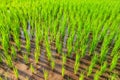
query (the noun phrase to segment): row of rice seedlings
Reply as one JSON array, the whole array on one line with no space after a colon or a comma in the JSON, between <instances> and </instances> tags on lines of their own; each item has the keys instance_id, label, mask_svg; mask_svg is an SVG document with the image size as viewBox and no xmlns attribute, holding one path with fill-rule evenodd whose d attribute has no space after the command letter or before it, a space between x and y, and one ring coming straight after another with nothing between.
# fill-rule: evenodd
<instances>
[{"instance_id":1,"label":"row of rice seedlings","mask_svg":"<svg viewBox=\"0 0 120 80\"><path fill-rule=\"evenodd\" d=\"M4 29L8 27L3 27L5 26L1 27L1 42L4 53L6 56L8 54L9 42L9 33L8 35L9 30Z\"/></svg>"},{"instance_id":2,"label":"row of rice seedlings","mask_svg":"<svg viewBox=\"0 0 120 80\"><path fill-rule=\"evenodd\" d=\"M8 15L3 15L5 16L8 17L4 19L7 21L8 21L8 23L6 22L8 24L3 26L3 24L0 28L0 30L1 28L0 33L2 37L1 41L2 43L2 47L4 51L4 55L1 55L0 59L1 57L1 61L5 61L5 62L8 66L9 68L13 69L13 70L15 74L16 79L18 79L18 75L19 75L17 70L18 69L14 68L13 59L17 58L16 57L16 54L15 47L12 46L11 49L11 55L9 54L8 53L9 48L8 50L9 46L9 44L10 38L9 40L10 36L9 38L10 34L10 33L9 29L11 28L6 26L10 26L11 22L10 24L10 18L7 16L9 15L10 16L10 14L7 14ZM13 33L16 33L14 37L15 38L17 39L15 39L16 45L18 43L17 40L18 40L17 36L18 38L17 34L19 33L15 32ZM17 45L20 46L20 44ZM18 46L18 48L19 48L19 47Z\"/></svg>"},{"instance_id":3,"label":"row of rice seedlings","mask_svg":"<svg viewBox=\"0 0 120 80\"><path fill-rule=\"evenodd\" d=\"M27 30L27 24L25 20L23 23L23 30L25 37L26 41L26 45L25 46L26 50L28 53L29 55L30 51L30 37Z\"/></svg>"},{"instance_id":4,"label":"row of rice seedlings","mask_svg":"<svg viewBox=\"0 0 120 80\"><path fill-rule=\"evenodd\" d=\"M52 70L55 68L55 62L52 55L51 48L49 47L51 47L48 34L48 30L46 28L45 33L45 37L44 35L45 42L46 54L47 52L46 56L47 54L48 61L50 61L50 63ZM45 25L44 27L46 27Z\"/></svg>"},{"instance_id":5,"label":"row of rice seedlings","mask_svg":"<svg viewBox=\"0 0 120 80\"><path fill-rule=\"evenodd\" d=\"M95 20L94 20L91 25L92 27L93 25L92 30L92 34L93 38L92 36L92 41L90 47L89 54L93 54L98 44L99 38L99 33L103 24L99 24L98 23L99 18ZM102 21L100 22L102 23ZM97 27L97 25L98 25L98 26Z\"/></svg>"},{"instance_id":6,"label":"row of rice seedlings","mask_svg":"<svg viewBox=\"0 0 120 80\"><path fill-rule=\"evenodd\" d=\"M80 44L81 55L84 56L86 55L86 53L88 46L89 37L90 31L90 29L91 25L90 27L89 15L85 24L84 23L84 28L82 33L81 36L82 36L80 40L81 41Z\"/></svg>"},{"instance_id":7,"label":"row of rice seedlings","mask_svg":"<svg viewBox=\"0 0 120 80\"><path fill-rule=\"evenodd\" d=\"M73 21L74 18L72 16L70 20L72 21L70 21L71 23L72 24L68 25L68 36L69 36L67 40L67 51L69 58L71 56L73 49L73 42L75 34L75 27L74 27L76 24L74 20ZM74 23L72 23L72 22L73 22Z\"/></svg>"},{"instance_id":8,"label":"row of rice seedlings","mask_svg":"<svg viewBox=\"0 0 120 80\"><path fill-rule=\"evenodd\" d=\"M18 18L16 12L18 10L14 10L14 8L11 8L9 13L7 14L11 17L7 17L9 21L8 22L8 23L11 28L10 27L11 31L11 35L13 36L13 39L18 49L19 52L21 47L19 46L21 45L19 37L20 37L20 28ZM15 24L10 24L13 23ZM14 17L13 18L13 16L14 16Z\"/></svg>"},{"instance_id":9,"label":"row of rice seedlings","mask_svg":"<svg viewBox=\"0 0 120 80\"><path fill-rule=\"evenodd\" d=\"M105 35L102 45L101 50L101 54L100 52L101 59L100 57L101 61L105 60L106 57L109 49L108 50L109 46L110 42L111 43L115 36L114 37L115 33L116 32L110 32L110 35L109 33ZM116 25L114 29L113 28L109 31L114 30L116 31L117 30ZM116 24L113 23L113 26L110 27L112 27Z\"/></svg>"},{"instance_id":10,"label":"row of rice seedlings","mask_svg":"<svg viewBox=\"0 0 120 80\"><path fill-rule=\"evenodd\" d=\"M36 30L35 35L35 50L34 55L35 59L35 63L39 63L38 62L40 55L40 44L42 36L40 28L36 23L36 25L35 32Z\"/></svg>"}]
</instances>

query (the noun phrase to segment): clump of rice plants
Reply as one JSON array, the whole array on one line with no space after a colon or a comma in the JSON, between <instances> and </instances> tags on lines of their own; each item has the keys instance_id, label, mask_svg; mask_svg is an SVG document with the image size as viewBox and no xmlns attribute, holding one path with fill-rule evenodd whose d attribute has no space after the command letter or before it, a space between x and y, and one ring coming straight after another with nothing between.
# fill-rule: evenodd
<instances>
[{"instance_id":1,"label":"clump of rice plants","mask_svg":"<svg viewBox=\"0 0 120 80\"><path fill-rule=\"evenodd\" d=\"M45 80L48 80L48 71L51 70L49 73L50 74L49 78L52 80L55 78L50 75L54 75L63 80L68 78L78 80L82 80L91 78L95 80L104 79L102 78L109 79L114 79L115 75L109 75L112 74L116 74L120 77L119 73L120 73L119 69L120 61L120 30L120 0L81 0L83 1L75 0L36 0L17 0L11 1L3 0L5 1L0 1L1 5L0 6L0 75L4 76L10 78L11 80L20 78L22 80L28 77L36 79L36 73L38 78L43 69L43 76ZM3 68L3 72L10 74L6 76L1 73ZM22 76L22 72L26 73L26 77ZM14 78L11 77L12 72L15 74ZM29 69L32 74L29 77Z\"/></svg>"}]
</instances>

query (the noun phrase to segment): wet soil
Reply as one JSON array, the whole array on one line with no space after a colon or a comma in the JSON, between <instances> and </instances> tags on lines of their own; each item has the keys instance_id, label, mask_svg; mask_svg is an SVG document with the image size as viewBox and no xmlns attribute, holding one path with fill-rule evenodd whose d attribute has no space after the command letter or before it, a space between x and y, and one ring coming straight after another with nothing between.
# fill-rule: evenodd
<instances>
[{"instance_id":1,"label":"wet soil","mask_svg":"<svg viewBox=\"0 0 120 80\"><path fill-rule=\"evenodd\" d=\"M34 51L35 47L34 40L31 40L31 49L29 59L29 64L25 64L24 60L23 59L23 54L27 53L25 49L25 39L21 37L21 51L17 51L17 60L16 60L13 62L15 66L18 70L19 74L19 80L44 80L43 69L47 70L48 72L48 80L78 80L80 73L84 73L85 74L85 78L83 79L88 80L93 80L94 76L94 75L98 69L99 71L100 69L100 63L98 62L93 69L92 74L89 76L87 76L88 68L91 62L91 57L93 57L87 54L86 55L85 57L81 58L80 63L79 69L77 74L74 74L74 67L75 59L74 55L73 57L67 57L67 61L65 65L65 75L63 78L61 74L62 64L62 55L56 52L55 44L53 41L51 44L51 48L52 56L54 57L55 63L55 68L53 71L50 66L50 62L47 60L45 46L42 44L40 44L41 50L40 49L41 53L41 56L40 56L38 64L35 64L34 55ZM0 75L3 79L4 80L4 79L11 80L17 80L14 75L13 71L5 64L5 62L1 63L0 64ZM100 78L100 80L106 80L110 78L110 74L112 73L116 73L120 79L120 60L119 60L116 68L111 72L109 70L109 66L108 67L106 71L104 72ZM35 71L33 74L30 70L30 64L33 64L33 66L35 70ZM107 61L109 62L108 66L109 64L110 65L112 57L108 55L107 57ZM16 46L14 42L12 41L10 41L10 44ZM0 46L0 50L2 53L2 46ZM64 46L63 52L64 51L67 51Z\"/></svg>"}]
</instances>

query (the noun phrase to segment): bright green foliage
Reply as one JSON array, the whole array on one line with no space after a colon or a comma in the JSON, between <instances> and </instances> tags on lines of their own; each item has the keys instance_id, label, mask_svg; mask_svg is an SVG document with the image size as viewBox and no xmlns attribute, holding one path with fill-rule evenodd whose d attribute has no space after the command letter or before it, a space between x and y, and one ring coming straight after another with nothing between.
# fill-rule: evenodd
<instances>
[{"instance_id":1,"label":"bright green foliage","mask_svg":"<svg viewBox=\"0 0 120 80\"><path fill-rule=\"evenodd\" d=\"M44 80L48 80L48 71L47 70L43 70L44 78Z\"/></svg>"},{"instance_id":2,"label":"bright green foliage","mask_svg":"<svg viewBox=\"0 0 120 80\"><path fill-rule=\"evenodd\" d=\"M52 59L51 63L52 71L55 67L55 61L53 60Z\"/></svg>"},{"instance_id":3,"label":"bright green foliage","mask_svg":"<svg viewBox=\"0 0 120 80\"><path fill-rule=\"evenodd\" d=\"M33 74L35 70L32 64L30 64L30 69Z\"/></svg>"},{"instance_id":4,"label":"bright green foliage","mask_svg":"<svg viewBox=\"0 0 120 80\"><path fill-rule=\"evenodd\" d=\"M96 55L94 55L91 61L91 63L89 67L87 75L89 76L92 72L92 68L93 69L95 65L98 60L98 56Z\"/></svg>"},{"instance_id":5,"label":"bright green foliage","mask_svg":"<svg viewBox=\"0 0 120 80\"><path fill-rule=\"evenodd\" d=\"M40 57L42 57L41 54L45 56L48 60L50 63L51 68L54 69L56 65L54 60L53 51L62 56L62 76L64 76L65 72L65 67L67 59L68 58L72 59L71 58L75 60L74 69L74 73L77 74L81 63L80 62L81 59L87 56L92 56L90 65L88 69L87 75L89 76L91 74L94 67L97 62L101 64L100 72L99 70L95 74L95 80L98 80L101 75L106 71L107 65L110 64L106 62L107 56L113 57L112 58L112 59L110 67L110 71L112 71L116 66L118 64L120 47L120 12L120 1L118 0L13 0L15 1L7 0L1 0L0 3L0 63L4 62L6 64L11 68L14 66L13 61L19 57L19 56L21 52L28 51L23 54L23 58L26 64L29 62L29 56L34 55L34 59L35 63L39 63ZM46 80L47 78L47 71L44 71L44 76ZM84 75L81 74L79 80L83 80ZM33 72L32 65L31 66L30 65L32 73ZM43 49L45 50L43 54L42 53ZM51 49L54 47L55 50Z\"/></svg>"},{"instance_id":6,"label":"bright green foliage","mask_svg":"<svg viewBox=\"0 0 120 80\"><path fill-rule=\"evenodd\" d=\"M94 80L99 80L100 76L100 72L98 71L97 70L94 76Z\"/></svg>"},{"instance_id":7,"label":"bright green foliage","mask_svg":"<svg viewBox=\"0 0 120 80\"><path fill-rule=\"evenodd\" d=\"M16 79L20 78L19 77L19 73L17 69L17 68L14 67L13 69Z\"/></svg>"},{"instance_id":8,"label":"bright green foliage","mask_svg":"<svg viewBox=\"0 0 120 80\"><path fill-rule=\"evenodd\" d=\"M29 62L29 59L27 54L24 54L23 57L26 64L30 63Z\"/></svg>"},{"instance_id":9,"label":"bright green foliage","mask_svg":"<svg viewBox=\"0 0 120 80\"><path fill-rule=\"evenodd\" d=\"M84 74L82 72L79 77L79 80L84 80Z\"/></svg>"},{"instance_id":10,"label":"bright green foliage","mask_svg":"<svg viewBox=\"0 0 120 80\"><path fill-rule=\"evenodd\" d=\"M10 55L7 55L5 61L7 65L11 68L13 67L13 63L12 58Z\"/></svg>"},{"instance_id":11,"label":"bright green foliage","mask_svg":"<svg viewBox=\"0 0 120 80\"><path fill-rule=\"evenodd\" d=\"M107 68L108 63L105 61L103 65L101 65L100 72L101 74L104 73Z\"/></svg>"},{"instance_id":12,"label":"bright green foliage","mask_svg":"<svg viewBox=\"0 0 120 80\"><path fill-rule=\"evenodd\" d=\"M11 54L12 58L16 59L17 58L17 54L14 46L11 46Z\"/></svg>"},{"instance_id":13,"label":"bright green foliage","mask_svg":"<svg viewBox=\"0 0 120 80\"><path fill-rule=\"evenodd\" d=\"M115 54L113 57L110 68L110 72L111 71L116 67L117 63L117 61L118 61L120 57L119 54Z\"/></svg>"},{"instance_id":14,"label":"bright green foliage","mask_svg":"<svg viewBox=\"0 0 120 80\"><path fill-rule=\"evenodd\" d=\"M65 74L65 67L66 66L62 65L62 74L63 78Z\"/></svg>"},{"instance_id":15,"label":"bright green foliage","mask_svg":"<svg viewBox=\"0 0 120 80\"><path fill-rule=\"evenodd\" d=\"M77 52L76 57L74 68L74 73L76 74L79 68L80 64L80 54L78 53Z\"/></svg>"}]
</instances>

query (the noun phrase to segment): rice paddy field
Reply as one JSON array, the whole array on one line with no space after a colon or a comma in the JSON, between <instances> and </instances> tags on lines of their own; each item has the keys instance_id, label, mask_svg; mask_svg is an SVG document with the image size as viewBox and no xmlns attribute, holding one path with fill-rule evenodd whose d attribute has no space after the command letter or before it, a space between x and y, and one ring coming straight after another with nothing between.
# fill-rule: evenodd
<instances>
[{"instance_id":1,"label":"rice paddy field","mask_svg":"<svg viewBox=\"0 0 120 80\"><path fill-rule=\"evenodd\" d=\"M0 0L0 80L120 80L120 0Z\"/></svg>"}]
</instances>

